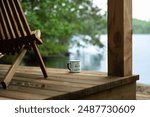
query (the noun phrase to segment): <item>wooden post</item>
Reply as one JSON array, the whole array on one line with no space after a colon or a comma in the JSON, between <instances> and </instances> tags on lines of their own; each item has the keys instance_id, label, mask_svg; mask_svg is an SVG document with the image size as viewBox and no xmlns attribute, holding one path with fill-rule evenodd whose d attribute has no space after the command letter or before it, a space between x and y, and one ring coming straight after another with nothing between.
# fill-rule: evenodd
<instances>
[{"instance_id":1,"label":"wooden post","mask_svg":"<svg viewBox=\"0 0 150 117\"><path fill-rule=\"evenodd\" d=\"M111 76L125 76L132 75L132 0L108 0L108 75Z\"/></svg>"}]
</instances>

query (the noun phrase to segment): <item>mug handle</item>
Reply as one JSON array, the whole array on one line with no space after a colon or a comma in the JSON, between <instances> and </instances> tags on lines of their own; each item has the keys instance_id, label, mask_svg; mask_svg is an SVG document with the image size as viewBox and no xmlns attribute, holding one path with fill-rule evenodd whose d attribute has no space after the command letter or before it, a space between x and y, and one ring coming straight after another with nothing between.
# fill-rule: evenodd
<instances>
[{"instance_id":1,"label":"mug handle","mask_svg":"<svg viewBox=\"0 0 150 117\"><path fill-rule=\"evenodd\" d=\"M71 70L70 65L70 63L67 63L67 67L70 71Z\"/></svg>"}]
</instances>

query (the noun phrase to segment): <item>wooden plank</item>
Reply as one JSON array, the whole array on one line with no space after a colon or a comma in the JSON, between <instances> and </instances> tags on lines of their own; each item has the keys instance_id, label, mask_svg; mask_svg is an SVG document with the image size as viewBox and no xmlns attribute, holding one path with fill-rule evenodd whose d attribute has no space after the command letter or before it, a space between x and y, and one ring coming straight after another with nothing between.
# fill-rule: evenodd
<instances>
[{"instance_id":1,"label":"wooden plank","mask_svg":"<svg viewBox=\"0 0 150 117\"><path fill-rule=\"evenodd\" d=\"M58 83L60 84L56 83L51 82L53 83L45 83L45 84L39 80L39 82L37 81L38 82L34 81L30 82L30 81L17 80L13 80L7 90L12 90L11 88L15 86L24 87L34 88L35 91L35 89L44 90L49 90L55 92L60 92L60 93L64 92L68 93L66 92L72 92L83 89L84 88L89 88L87 87L74 86L68 85L64 85L67 83L62 84L64 83ZM20 90L16 88L12 88L16 90L14 91L16 91ZM25 88L24 88L25 90L24 91L27 89ZM13 79L15 79L14 77ZM33 93L35 93L34 91ZM40 92L39 93L40 95Z\"/></svg>"},{"instance_id":2,"label":"wooden plank","mask_svg":"<svg viewBox=\"0 0 150 117\"><path fill-rule=\"evenodd\" d=\"M0 89L0 96L2 97L6 97L15 99L19 99L32 100L32 99L37 100L44 99L48 98L48 96L36 94L27 93L23 92L16 91L12 91Z\"/></svg>"},{"instance_id":3,"label":"wooden plank","mask_svg":"<svg viewBox=\"0 0 150 117\"><path fill-rule=\"evenodd\" d=\"M115 87L119 85L122 85L137 80L137 76L132 76L132 80L130 77L118 78L113 77L108 79L106 78L105 78L101 80L101 79L93 81L88 80L87 82L84 82L84 80L77 79L73 80L73 81L69 79L65 79L65 77L63 78L58 79L54 77L51 79L49 79L49 78L45 80L40 78L33 78L27 77L29 78L19 77L21 78L14 77L13 80L14 78L13 82L23 83L26 84L27 87L31 85L36 88L41 87L44 83L46 87L46 89L61 91L72 91L79 90L83 88L83 89L86 88L91 88L92 90L92 87L104 85L106 86L103 88L108 88ZM19 85L18 83L17 85ZM106 84L108 85L105 85ZM102 90L102 87L101 88Z\"/></svg>"},{"instance_id":4,"label":"wooden plank","mask_svg":"<svg viewBox=\"0 0 150 117\"><path fill-rule=\"evenodd\" d=\"M15 85L10 85L9 87L9 91L15 91L28 93L33 94L37 94L44 95L50 97L51 97L64 94L65 93L67 92L59 91L47 90L43 87L42 89L42 87L40 88L34 87L36 88L32 87L21 86Z\"/></svg>"},{"instance_id":5,"label":"wooden plank","mask_svg":"<svg viewBox=\"0 0 150 117\"><path fill-rule=\"evenodd\" d=\"M5 88L6 89L10 82L15 73L16 69L22 60L27 50L23 48L22 49L20 53L19 53L15 61L10 68L6 74L3 81L1 83L4 89Z\"/></svg>"},{"instance_id":6,"label":"wooden plank","mask_svg":"<svg viewBox=\"0 0 150 117\"><path fill-rule=\"evenodd\" d=\"M60 77L65 76L67 78L70 74L72 77L73 78L81 78L86 79L84 78L89 79L93 79L93 77L98 79L104 77L108 76L107 75L106 73L96 72L92 72L88 73L90 72L81 71L81 73L69 73L69 72L68 70L58 69L53 68L55 69L51 69L47 68L47 71L48 75L52 76L56 76ZM31 73L31 75L35 74L36 75L40 75L40 69L36 67L33 67L32 69L29 67L21 69L21 67L19 67L17 71L16 71L18 75L22 73L28 74L26 73L28 73L32 70L35 71Z\"/></svg>"},{"instance_id":7,"label":"wooden plank","mask_svg":"<svg viewBox=\"0 0 150 117\"><path fill-rule=\"evenodd\" d=\"M101 76L95 75L95 71L93 74L93 75L92 77L92 72L90 75L85 73L80 73L82 74L81 76L79 72L79 74L75 74L73 75L69 73L65 70L58 69L57 71L61 71L59 72L61 73L55 72L57 73L53 73L52 71L56 71L54 68L54 70L50 69L48 69L49 76L46 80L45 82L48 81L66 82L73 83L89 85L96 85L109 82L115 81L119 79L122 80L123 78L126 79L129 77L115 77L104 75L99 75ZM19 67L15 76L16 78L17 76L19 81L19 77L22 78L26 79L26 81L34 80L35 79L43 81L45 81L41 79L42 77L39 72L40 72L38 68L36 67ZM49 71L50 71L52 72L49 73ZM7 69L6 67L5 69Z\"/></svg>"},{"instance_id":8,"label":"wooden plank","mask_svg":"<svg viewBox=\"0 0 150 117\"><path fill-rule=\"evenodd\" d=\"M22 99L20 98L26 99L30 98L28 96L24 98L20 97L21 94L24 95L29 94L32 96L31 94L36 95L41 95L46 97L42 99L79 99L79 98L97 94L101 94L100 92L106 92L102 94L109 94L110 93L115 94L115 92L120 91L123 91L124 87L122 86L128 87L127 85L131 83L135 83L138 78L138 76L134 76L118 77L106 76L108 75L102 76L94 75L95 74L93 71L93 76L92 78L92 73L91 71L87 76L86 73L81 73L81 75L77 74L72 75L66 70L58 69L57 73L55 70L57 69L48 68L49 77L46 79L41 79L43 75L39 74L40 71L38 67L22 67L24 66L17 68L17 74L14 76L12 81L10 85L7 90L7 91L11 91L11 97L7 97L10 96L7 93L0 96L2 97L4 96L9 98ZM10 65L0 65L0 78L1 80L4 75L3 71L4 72L6 72L9 66ZM16 94L16 96L12 94L15 90ZM128 93L124 95L126 96L131 94L132 93ZM17 97L17 91L18 93L19 91L19 97ZM118 87L122 87L122 89L120 90L118 88ZM34 73L35 74L30 74L30 72ZM0 95L1 91L4 91L0 89ZM114 96L116 98L120 96ZM61 72L59 74L58 70L59 71ZM107 97L106 95L103 97ZM113 94L112 97L113 99Z\"/></svg>"},{"instance_id":9,"label":"wooden plank","mask_svg":"<svg viewBox=\"0 0 150 117\"><path fill-rule=\"evenodd\" d=\"M118 77L114 77L110 76L112 77L106 75L102 76L104 75L100 76L94 76L94 73L92 77L92 73L90 76L86 75L86 72L85 75L81 75L81 77L79 74L75 75L73 75L69 73L66 73L64 70L64 73L60 73L54 74L55 73L50 73L48 78L46 79L48 80L52 80L57 81L77 83L88 84L93 85L91 84L95 85L94 84L96 85L107 82L111 82L119 79L120 78L120 79L124 78L128 78L126 77L122 77L122 78ZM37 79L37 78L39 79L42 77L40 76L37 74L36 75L34 70L32 73L35 73L33 74L26 74L30 72L28 71L27 73L27 70L25 74L25 72L20 73L22 72L16 74L17 77L26 77L28 80L28 78ZM59 69L58 71L60 71ZM48 71L49 73L49 70Z\"/></svg>"},{"instance_id":10,"label":"wooden plank","mask_svg":"<svg viewBox=\"0 0 150 117\"><path fill-rule=\"evenodd\" d=\"M14 98L2 97L4 96L1 97L0 95L0 100L14 100Z\"/></svg>"},{"instance_id":11,"label":"wooden plank","mask_svg":"<svg viewBox=\"0 0 150 117\"><path fill-rule=\"evenodd\" d=\"M72 92L77 91L83 89L83 88L76 87L66 86L60 85L50 84L52 85L46 84L41 84L30 82L23 82L19 84L18 83L19 82L15 82L17 83L16 85L18 86L22 86L22 83L25 83L25 87L35 88L40 89L49 90L59 92L63 92L67 93L68 92ZM11 85L10 86L11 88Z\"/></svg>"},{"instance_id":12,"label":"wooden plank","mask_svg":"<svg viewBox=\"0 0 150 117\"><path fill-rule=\"evenodd\" d=\"M18 77L14 77L13 83L14 82L18 82L17 81L21 82L32 83L39 84L52 85L53 83L53 85L68 86L72 87L85 88L93 86L92 84L79 83L73 82L69 82L61 80L49 79L44 80L44 79L31 78L29 77L30 78Z\"/></svg>"},{"instance_id":13,"label":"wooden plank","mask_svg":"<svg viewBox=\"0 0 150 117\"><path fill-rule=\"evenodd\" d=\"M76 76L72 77L71 75L61 75L57 74L59 75L50 75L46 80L52 81L51 80L55 81L68 82L72 83L87 84L91 84L89 85L94 84L92 85L96 84L95 85L99 83L100 83L99 81L100 81L102 82L101 83L105 82L105 80L108 78L94 78L94 76L92 80L92 78L88 79L88 77L83 77L85 78L81 77L78 76L77 78ZM33 79L38 79L39 80L43 77L39 76L37 77L35 76L31 76L35 74L29 75L31 74L18 74L20 75L16 74L17 76L18 77L23 78L27 78L27 80L32 78ZM110 78L109 80L111 80Z\"/></svg>"},{"instance_id":14,"label":"wooden plank","mask_svg":"<svg viewBox=\"0 0 150 117\"><path fill-rule=\"evenodd\" d=\"M132 75L132 0L108 0L108 75L117 76L125 76Z\"/></svg>"},{"instance_id":15,"label":"wooden plank","mask_svg":"<svg viewBox=\"0 0 150 117\"><path fill-rule=\"evenodd\" d=\"M52 86L56 91L55 87L58 87L58 91L62 91L62 90L61 88L64 87L62 88L66 90L64 90L63 91L67 91L65 92L72 90L70 89L77 90L75 89L89 88L95 85L90 85L81 83L77 83L67 82L61 81L49 80L45 79L47 80L33 79L31 80L30 78L26 79L27 78L20 78L14 77L14 79L11 84L14 84L28 87L29 86L37 88L52 89ZM67 89L64 88L68 88L68 91Z\"/></svg>"},{"instance_id":16,"label":"wooden plank","mask_svg":"<svg viewBox=\"0 0 150 117\"><path fill-rule=\"evenodd\" d=\"M135 82L131 82L131 83L124 85L120 85L122 86L115 87L110 90L111 89L107 90L103 90L94 94L87 96L82 97L81 99L86 100L84 99L88 100L86 99L91 100L135 100L136 98L136 92L135 94L136 90L136 84Z\"/></svg>"},{"instance_id":17,"label":"wooden plank","mask_svg":"<svg viewBox=\"0 0 150 117\"><path fill-rule=\"evenodd\" d=\"M74 90L74 87L73 90L70 90L70 87L58 86L57 85L47 86L46 83L44 88L42 88L43 90L58 91L68 91L65 93L60 95L52 96L47 96L49 97L44 99L74 99L79 98L83 96L87 96L93 94L103 91L107 91L108 90L112 91L112 89L116 87L116 89L118 89L117 87L119 86L123 86L131 82L136 82L135 81L134 77L133 80L134 81L130 80L128 80L125 78L124 80L118 79L119 81L112 82L108 82L100 85L96 85L92 87L88 88L82 88ZM21 91L18 92L25 92L23 91L28 92L29 92L27 87L27 89L26 88L23 90L21 90L19 89L19 88L15 88L17 89L14 89L17 93L18 91L18 89ZM35 88L40 89L38 88L33 86L35 85L31 83L32 89L32 87ZM17 84L15 85L20 87L20 85ZM10 86L10 89L8 90L12 90ZM132 77L128 78L130 79ZM27 86L28 87L30 88L31 87ZM125 81L127 80L128 82ZM35 93L34 91L33 94ZM40 92L39 93L41 96ZM9 85L11 86L13 85ZM68 92L70 93L67 93Z\"/></svg>"},{"instance_id":18,"label":"wooden plank","mask_svg":"<svg viewBox=\"0 0 150 117\"><path fill-rule=\"evenodd\" d=\"M93 84L91 83L96 84L100 83L96 81L98 81L105 82L107 75L106 76L103 72L102 76L99 72L93 72L93 76L91 71L90 73L88 72L83 72L75 74L70 73L66 70L60 69L51 69L47 68L47 70L49 77L48 76L47 80L66 82L75 83L81 84L83 87L83 84L87 85L91 85ZM42 77L40 73L40 69L37 67L19 67L17 71L16 72L15 77L26 78L30 80L31 79L41 79ZM1 67L6 70L2 71L4 75L8 68L2 65ZM112 79L110 78L109 78L110 80Z\"/></svg>"}]
</instances>

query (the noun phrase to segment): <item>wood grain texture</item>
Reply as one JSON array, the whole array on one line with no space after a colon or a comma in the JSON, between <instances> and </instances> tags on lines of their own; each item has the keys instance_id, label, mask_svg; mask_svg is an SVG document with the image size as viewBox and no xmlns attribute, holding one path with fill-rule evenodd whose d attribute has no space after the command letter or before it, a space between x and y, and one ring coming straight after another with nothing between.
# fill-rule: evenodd
<instances>
[{"instance_id":1,"label":"wood grain texture","mask_svg":"<svg viewBox=\"0 0 150 117\"><path fill-rule=\"evenodd\" d=\"M118 77L108 76L107 73L103 73L92 71L81 71L81 73L69 73L69 70L65 69L46 68L47 70L48 75L47 79L42 79L42 76L43 77L41 73L40 68L36 67L30 67L20 66L16 71L16 73L13 78L7 90L0 88L0 96L1 98L24 99L81 99L84 97L93 97L88 99L94 99L93 95L98 94L102 92L110 92L113 94L115 94L116 91L120 91L115 89L122 87L121 91L123 92L123 91L127 89L123 87L127 87L132 83L136 83L136 80L138 80L138 76L137 75L122 77ZM0 80L2 80L7 71L10 66L8 65L1 65L0 63ZM131 92L124 94L124 97L126 97L131 94ZM132 94L135 95L136 92L134 92L135 88L131 89L133 90ZM109 98L105 95L104 98L107 99ZM114 95L111 96L113 96L112 99L114 99ZM117 97L119 98L119 96L115 96ZM110 100L111 98L112 97L109 97ZM97 97L94 98L97 99ZM130 98L132 97L127 97Z\"/></svg>"},{"instance_id":2,"label":"wood grain texture","mask_svg":"<svg viewBox=\"0 0 150 117\"><path fill-rule=\"evenodd\" d=\"M125 76L132 75L132 0L108 0L108 75L117 76Z\"/></svg>"},{"instance_id":3,"label":"wood grain texture","mask_svg":"<svg viewBox=\"0 0 150 117\"><path fill-rule=\"evenodd\" d=\"M105 90L98 93L95 93L95 94L83 97L84 98L81 98L85 100L86 99L90 100L89 99L93 100L91 99L98 100L107 100L105 99L110 100L135 100L136 98L135 89L136 91L136 84L135 82L131 82L131 83L124 85L116 87L110 90Z\"/></svg>"}]
</instances>

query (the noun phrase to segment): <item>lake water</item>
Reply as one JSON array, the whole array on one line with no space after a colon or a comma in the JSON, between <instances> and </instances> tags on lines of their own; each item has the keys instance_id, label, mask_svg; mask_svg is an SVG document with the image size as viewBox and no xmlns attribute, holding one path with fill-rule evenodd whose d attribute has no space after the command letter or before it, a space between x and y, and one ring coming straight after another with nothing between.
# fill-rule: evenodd
<instances>
[{"instance_id":1,"label":"lake water","mask_svg":"<svg viewBox=\"0 0 150 117\"><path fill-rule=\"evenodd\" d=\"M99 49L93 46L89 45L86 45L88 46L84 48L82 47L73 47L69 50L71 53L69 57L53 58L47 62L47 65L50 67L66 68L66 64L69 59L76 59L81 61L81 69L84 70L90 70L107 72L107 37L106 35L102 35L101 38L102 43L106 46L102 49ZM135 74L139 74L140 76L140 80L137 82L141 83L148 84L150 85L150 75L149 77L150 69L150 35L133 35L133 73Z\"/></svg>"},{"instance_id":2,"label":"lake water","mask_svg":"<svg viewBox=\"0 0 150 117\"><path fill-rule=\"evenodd\" d=\"M150 75L149 77L150 69L150 35L133 35L133 73L135 74L139 74L140 76L140 80L137 82L148 84L150 84Z\"/></svg>"}]
</instances>

